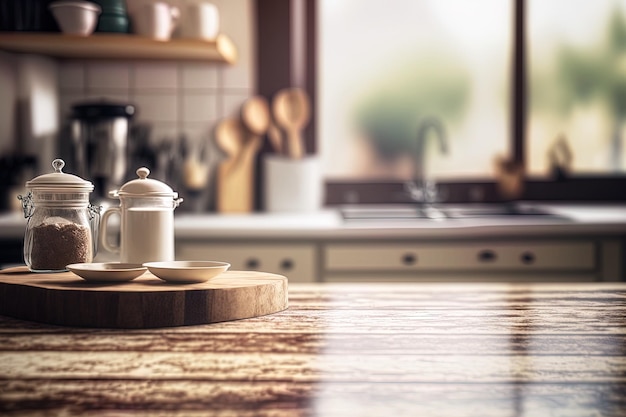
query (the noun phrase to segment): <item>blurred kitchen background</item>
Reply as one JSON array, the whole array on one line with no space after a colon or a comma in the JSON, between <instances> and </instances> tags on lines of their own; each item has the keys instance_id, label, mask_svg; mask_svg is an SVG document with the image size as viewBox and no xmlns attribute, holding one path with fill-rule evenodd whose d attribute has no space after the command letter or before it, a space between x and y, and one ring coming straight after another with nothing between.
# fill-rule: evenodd
<instances>
[{"instance_id":1,"label":"blurred kitchen background","mask_svg":"<svg viewBox=\"0 0 626 417\"><path fill-rule=\"evenodd\" d=\"M184 209L215 212L217 167L227 157L215 140L215 129L224 118L238 118L245 100L258 94L270 105L278 90L295 86L307 91L312 107L303 134L305 153L319 158L324 204L411 201L403 185L419 171L440 183L438 198L444 201L481 202L501 199L496 184L502 166L522 166L527 186L516 197L526 199L623 201L626 147L622 146L626 106L626 2L617 0L582 1L494 0L459 1L455 0L334 1L328 0L214 0L219 12L219 32L228 36L237 50L235 63L171 59L58 58L50 55L15 52L9 47L0 48L0 157L2 165L1 210L18 210L16 197L26 180L50 170L50 161L59 155L69 160L65 171L84 174L73 160L77 134L72 131L73 105L102 102L134 106L127 137L129 157L124 177L131 179L138 165L148 165L155 175L185 195L191 190L195 201ZM46 8L47 0L4 1L1 8L4 33L59 30ZM264 140L253 164L254 211L264 210L261 155L276 151ZM37 26L19 26L11 16L17 3L42 15ZM199 163L200 186L187 184L183 166L188 158ZM197 0L168 0L183 13L172 40L181 35L188 7ZM131 20L150 0L126 0L126 10ZM437 135L446 146L429 145L418 150L418 135L424 142Z\"/></svg>"},{"instance_id":2,"label":"blurred kitchen background","mask_svg":"<svg viewBox=\"0 0 626 417\"><path fill-rule=\"evenodd\" d=\"M17 196L25 193L24 182L51 169L51 161L59 156L66 160L65 171L95 182L92 201L105 207L114 203L107 192L136 177L135 170L143 165L185 198L175 215L176 259L211 259L231 262L233 269L263 270L287 275L291 281L418 280L623 280L626 266L626 145L626 0L94 0L102 9L94 34L64 36L47 8L54 0L0 1L0 263L21 263L25 220ZM158 11L168 18L155 26L138 24Z\"/></svg>"},{"instance_id":3,"label":"blurred kitchen background","mask_svg":"<svg viewBox=\"0 0 626 417\"><path fill-rule=\"evenodd\" d=\"M129 59L67 59L30 54L0 51L0 152L2 156L2 206L5 211L15 204L15 193L22 193L24 181L51 170L51 160L60 155L70 159L64 171L79 174L79 169L71 161L74 145L71 129L74 105L103 102L111 104L126 104L134 106L127 139L129 156L127 179L135 177L134 170L142 164L149 164L154 176L170 183L176 190L184 186L182 179L182 164L170 167L172 172L158 171L166 162L157 165L159 158L177 160L197 153L214 166L219 159L218 151L212 147L212 133L218 120L237 113L243 101L255 93L254 71L255 59L253 1L245 0L211 1L218 8L220 32L227 33L237 49L237 63L229 66L220 62L166 59L133 60ZM126 3L128 16L143 12L142 6L150 1L131 0ZM167 2L179 8L184 22L187 3L183 0ZM28 0L22 4L45 4L54 2ZM2 1L2 14L9 10L8 3L23 3ZM206 210L211 204L207 190ZM103 125L116 118L110 116Z\"/></svg>"}]
</instances>

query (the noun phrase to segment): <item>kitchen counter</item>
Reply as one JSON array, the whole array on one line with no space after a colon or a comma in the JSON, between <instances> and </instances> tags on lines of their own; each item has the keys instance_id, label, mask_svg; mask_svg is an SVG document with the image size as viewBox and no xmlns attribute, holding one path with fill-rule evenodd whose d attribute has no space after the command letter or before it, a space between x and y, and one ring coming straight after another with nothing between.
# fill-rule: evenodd
<instances>
[{"instance_id":1,"label":"kitchen counter","mask_svg":"<svg viewBox=\"0 0 626 417\"><path fill-rule=\"evenodd\" d=\"M624 281L626 276L626 205L559 205L519 204L529 210L548 211L550 215L484 215L455 217L438 220L419 218L398 218L345 220L338 209L327 209L312 213L195 214L178 210L175 215L176 260L218 260L230 263L235 270L260 270L288 276L291 282L332 282L360 280L379 281L390 278L396 281L418 281L430 279L461 281L491 280L530 281L541 279L559 281L575 278L579 281ZM26 222L20 214L0 216L0 264L11 265L22 263L21 244ZM95 260L99 262L117 261L120 256L100 249ZM111 222L110 235L114 236L118 226ZM453 206L446 206L447 213L455 214ZM477 206L462 206L473 209Z\"/></svg>"},{"instance_id":2,"label":"kitchen counter","mask_svg":"<svg viewBox=\"0 0 626 417\"><path fill-rule=\"evenodd\" d=\"M293 238L302 239L340 237L430 237L491 236L515 234L521 236L550 233L569 234L590 234L621 235L626 234L626 205L553 205L541 204L532 206L551 211L559 216L510 216L452 219L439 221L427 219L372 219L346 222L342 218L338 210L330 209L312 213L263 213L222 215L218 214L193 214L182 212L175 212L175 225L176 237L184 239L245 237L252 238ZM0 214L0 238L23 238L25 220L20 213Z\"/></svg>"},{"instance_id":3,"label":"kitchen counter","mask_svg":"<svg viewBox=\"0 0 626 417\"><path fill-rule=\"evenodd\" d=\"M343 237L347 238L404 237L436 238L441 237L509 236L513 234L523 236L551 233L566 234L602 234L617 235L626 233L626 206L598 206L584 205L570 206L536 205L536 207L554 212L557 216L503 216L436 220L428 219L371 219L344 221L338 210L328 210L307 214L261 213L249 215L196 215L182 213L175 218L176 236L184 239L201 238L209 236L213 238L244 237L259 238L299 238L303 239Z\"/></svg>"},{"instance_id":4,"label":"kitchen counter","mask_svg":"<svg viewBox=\"0 0 626 417\"><path fill-rule=\"evenodd\" d=\"M290 284L290 309L268 316L209 325L130 331L58 327L0 317L0 415L131 415L342 416L514 416L582 415L623 416L626 409L626 283L562 284L421 284Z\"/></svg>"}]
</instances>

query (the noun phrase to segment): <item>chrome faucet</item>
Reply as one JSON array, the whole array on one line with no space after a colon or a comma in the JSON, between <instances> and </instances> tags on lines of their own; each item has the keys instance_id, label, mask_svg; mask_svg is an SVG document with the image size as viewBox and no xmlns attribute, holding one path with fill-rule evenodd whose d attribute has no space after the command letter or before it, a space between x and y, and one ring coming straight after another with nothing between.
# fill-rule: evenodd
<instances>
[{"instance_id":1,"label":"chrome faucet","mask_svg":"<svg viewBox=\"0 0 626 417\"><path fill-rule=\"evenodd\" d=\"M427 134L433 130L439 143L440 151L445 155L448 151L447 137L443 123L437 117L430 117L423 120L418 126L416 144L413 179L405 183L405 187L411 199L421 205L421 210L427 210L432 208L432 204L438 201L438 190L435 181L427 177L426 172L426 147L427 139L432 136Z\"/></svg>"}]
</instances>

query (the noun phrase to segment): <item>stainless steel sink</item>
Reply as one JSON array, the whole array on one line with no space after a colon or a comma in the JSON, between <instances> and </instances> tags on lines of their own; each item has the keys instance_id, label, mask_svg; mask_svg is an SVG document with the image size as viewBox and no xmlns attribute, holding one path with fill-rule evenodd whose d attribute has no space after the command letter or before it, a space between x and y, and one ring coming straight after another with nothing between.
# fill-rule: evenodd
<instances>
[{"instance_id":1,"label":"stainless steel sink","mask_svg":"<svg viewBox=\"0 0 626 417\"><path fill-rule=\"evenodd\" d=\"M481 218L514 218L567 219L566 217L537 207L511 204L485 204L477 205L470 204L466 205L436 205L430 206L426 205L354 205L341 207L340 211L345 221L373 220L381 220L397 221L423 219L438 220L447 220Z\"/></svg>"},{"instance_id":2,"label":"stainless steel sink","mask_svg":"<svg viewBox=\"0 0 626 417\"><path fill-rule=\"evenodd\" d=\"M471 205L442 208L448 215L448 216L453 218L457 217L464 218L487 217L506 217L525 216L546 217L562 216L544 209L532 206L525 206L509 204L493 204L491 205L483 205L477 206Z\"/></svg>"}]
</instances>

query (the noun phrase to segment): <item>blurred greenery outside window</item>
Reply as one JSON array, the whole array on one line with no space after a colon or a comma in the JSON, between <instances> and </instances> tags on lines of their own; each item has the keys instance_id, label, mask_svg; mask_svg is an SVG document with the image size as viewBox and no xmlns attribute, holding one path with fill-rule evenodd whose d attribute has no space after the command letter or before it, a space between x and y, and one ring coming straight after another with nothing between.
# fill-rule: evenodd
<instances>
[{"instance_id":1,"label":"blurred greenery outside window","mask_svg":"<svg viewBox=\"0 0 626 417\"><path fill-rule=\"evenodd\" d=\"M527 10L527 32L529 97L526 151L528 155L527 169L530 174L541 176L548 174L549 160L547 156L559 138L563 138L572 152L572 171L576 173L593 174L623 174L626 169L626 148L623 143L626 118L626 1L619 0L529 0Z\"/></svg>"},{"instance_id":2,"label":"blurred greenery outside window","mask_svg":"<svg viewBox=\"0 0 626 417\"><path fill-rule=\"evenodd\" d=\"M412 176L417 132L422 121L434 116L446 126L448 153L443 155L433 142L427 145L427 171L438 180L493 179L495 156L511 156L511 95L513 48L514 0L319 0L318 5L318 137L326 181L368 181L407 180ZM623 144L626 115L626 0L527 0L526 5L526 59L527 99L525 143L526 169L529 175L538 178L547 178L552 174L550 154L559 140L572 153L571 166L575 174L621 175L626 169L626 148Z\"/></svg>"}]
</instances>

